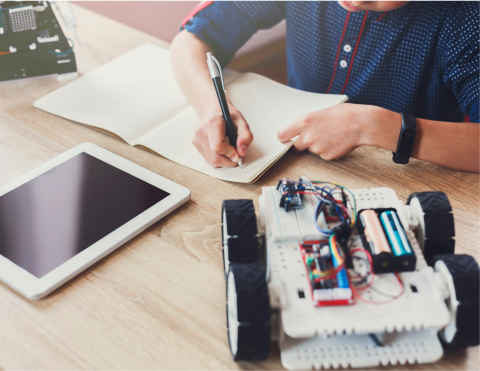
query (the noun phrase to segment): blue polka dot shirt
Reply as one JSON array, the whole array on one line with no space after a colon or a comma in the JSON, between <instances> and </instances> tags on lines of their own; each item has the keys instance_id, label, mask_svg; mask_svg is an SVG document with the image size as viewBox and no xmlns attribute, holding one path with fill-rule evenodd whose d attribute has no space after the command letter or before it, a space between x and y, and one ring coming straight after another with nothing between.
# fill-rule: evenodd
<instances>
[{"instance_id":1,"label":"blue polka dot shirt","mask_svg":"<svg viewBox=\"0 0 480 371\"><path fill-rule=\"evenodd\" d=\"M401 8L383 13L370 11L348 12L336 2L246 2L215 2L201 10L185 24L185 29L197 35L211 47L222 65L226 66L245 42L260 29L268 29L285 18L287 26L287 51L288 85L306 91L347 95L352 103L376 105L397 112L408 112L425 119L454 122L463 121L463 115L470 116L470 121L479 123L479 91L480 87L479 68L479 2L411 2Z\"/></svg>"}]
</instances>

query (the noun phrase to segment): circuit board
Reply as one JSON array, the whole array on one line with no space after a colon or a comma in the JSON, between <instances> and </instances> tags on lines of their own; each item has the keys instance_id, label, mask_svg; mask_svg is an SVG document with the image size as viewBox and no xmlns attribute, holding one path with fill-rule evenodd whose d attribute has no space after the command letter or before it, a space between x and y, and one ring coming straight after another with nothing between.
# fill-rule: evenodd
<instances>
[{"instance_id":1,"label":"circuit board","mask_svg":"<svg viewBox=\"0 0 480 371\"><path fill-rule=\"evenodd\" d=\"M328 240L318 240L316 241L304 241L299 244L303 262L306 268L306 273L310 283L310 288L309 292L316 307L323 306L350 305L354 304L353 294L349 286L348 279L344 268L338 271L333 278L326 278L316 277L315 272L333 270L337 267L334 257L332 256Z\"/></svg>"},{"instance_id":2,"label":"circuit board","mask_svg":"<svg viewBox=\"0 0 480 371\"><path fill-rule=\"evenodd\" d=\"M11 80L51 74L65 74L77 71L76 62L72 44L66 38L49 2L45 1L25 1L21 2L7 1L0 3L0 81Z\"/></svg>"},{"instance_id":3,"label":"circuit board","mask_svg":"<svg viewBox=\"0 0 480 371\"><path fill-rule=\"evenodd\" d=\"M279 207L281 194L273 187L264 187L259 202L266 227L268 264L268 274L271 283L278 288L282 327L287 335L292 338L307 338L339 334L359 334L380 333L396 331L419 331L425 329L439 329L448 323L449 313L443 302L440 291L436 289L433 270L427 266L412 231L406 230L406 234L417 257L416 270L397 274L391 273L376 275L375 289L393 296L402 293L394 302L371 289L356 293L367 301L378 302L386 301L380 305L375 305L355 299L354 305L327 305L319 306L312 294L311 280L306 269L302 245L309 241L325 241L325 237L314 226L312 216L315 212L318 202L313 195L307 194L303 196L303 208L289 211ZM368 190L353 190L358 210L374 208L394 209L398 211L398 216L404 226L409 226L408 216L403 213L400 203L394 191L388 188L379 188ZM353 233L349 240L354 242L351 249L362 247L361 240ZM320 214L318 224L326 228L327 222Z\"/></svg>"}]
</instances>

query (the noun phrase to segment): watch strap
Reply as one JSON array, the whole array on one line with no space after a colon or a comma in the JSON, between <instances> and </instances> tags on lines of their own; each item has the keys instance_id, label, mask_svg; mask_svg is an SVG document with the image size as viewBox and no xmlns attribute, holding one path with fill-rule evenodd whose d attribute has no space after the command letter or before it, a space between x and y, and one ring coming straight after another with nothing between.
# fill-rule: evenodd
<instances>
[{"instance_id":1,"label":"watch strap","mask_svg":"<svg viewBox=\"0 0 480 371\"><path fill-rule=\"evenodd\" d=\"M416 133L416 125L415 118L413 114L407 113L401 113L402 119L402 125L397 146L397 150L393 154L393 161L398 164L408 164L410 158L412 154L415 141Z\"/></svg>"}]
</instances>

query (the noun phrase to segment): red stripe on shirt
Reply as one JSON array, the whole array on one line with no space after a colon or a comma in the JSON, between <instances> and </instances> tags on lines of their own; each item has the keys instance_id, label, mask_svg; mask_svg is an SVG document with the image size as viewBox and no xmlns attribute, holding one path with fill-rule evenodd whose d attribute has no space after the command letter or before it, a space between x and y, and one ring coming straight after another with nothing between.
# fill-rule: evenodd
<instances>
[{"instance_id":1,"label":"red stripe on shirt","mask_svg":"<svg viewBox=\"0 0 480 371\"><path fill-rule=\"evenodd\" d=\"M328 94L331 88L332 87L336 72L339 54L340 54L341 46L347 26L349 17L350 16L350 12L348 12L345 22L342 34L337 48L337 52L335 62L334 71L328 88L326 92Z\"/></svg>"},{"instance_id":2,"label":"red stripe on shirt","mask_svg":"<svg viewBox=\"0 0 480 371\"><path fill-rule=\"evenodd\" d=\"M214 2L215 1L203 1L194 8L187 16L183 21L182 24L182 29L185 25L185 24L199 12L204 9L208 6Z\"/></svg>"},{"instance_id":3,"label":"red stripe on shirt","mask_svg":"<svg viewBox=\"0 0 480 371\"><path fill-rule=\"evenodd\" d=\"M389 12L387 11L383 13L374 21L377 22L378 22Z\"/></svg>"},{"instance_id":4,"label":"red stripe on shirt","mask_svg":"<svg viewBox=\"0 0 480 371\"><path fill-rule=\"evenodd\" d=\"M349 79L355 56L357 52L361 37L364 27L368 14L368 11L366 11L362 24L358 38L353 55L351 60L349 69L347 75L345 83L340 94L343 94L347 86Z\"/></svg>"}]
</instances>

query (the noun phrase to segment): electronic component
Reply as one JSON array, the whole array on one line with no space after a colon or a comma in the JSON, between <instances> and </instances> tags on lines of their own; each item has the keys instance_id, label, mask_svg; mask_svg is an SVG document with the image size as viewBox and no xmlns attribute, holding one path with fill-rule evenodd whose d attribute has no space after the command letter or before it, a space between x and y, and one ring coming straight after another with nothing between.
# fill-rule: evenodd
<instances>
[{"instance_id":1,"label":"electronic component","mask_svg":"<svg viewBox=\"0 0 480 371\"><path fill-rule=\"evenodd\" d=\"M258 220L258 234L263 236L267 259L266 272L258 263L236 264L225 270L227 278L227 321L231 351L236 361L240 352L243 360L265 359L271 346L268 340L270 325L279 323L280 350L284 366L290 369L309 369L376 366L380 364L436 361L441 355L441 343L448 346L448 331L456 326L455 315L449 312L456 298L451 275L442 260L431 261L432 270L426 265L412 229L427 229L428 205L435 211L436 215L448 215L451 209L447 199L429 198L423 203L414 197L411 206L404 206L392 189L384 188L350 190L340 185L321 181L310 181L302 176L299 181L285 181L294 184L291 196L303 194L302 207L287 211L280 201L286 190L279 191L277 187L263 187L259 202L261 214ZM262 308L252 308L253 293L266 278L268 285L260 287L271 295ZM237 314L238 310L247 307L255 309L252 313L272 313L271 317L240 318ZM404 347L413 343L412 351L397 351L392 348ZM467 257L474 263L469 266L478 273L478 267L473 258ZM259 344L252 356L251 346L256 340ZM244 277L236 274L240 267L244 266ZM467 265L456 264L451 264L461 270ZM224 259L230 246L224 245ZM422 356L415 359L416 347ZM250 253L245 251L244 258L251 257ZM259 327L261 332L248 332ZM243 286L234 286L238 280ZM443 233L437 228L435 233ZM456 257L450 254L443 257Z\"/></svg>"},{"instance_id":2,"label":"electronic component","mask_svg":"<svg viewBox=\"0 0 480 371\"><path fill-rule=\"evenodd\" d=\"M322 241L306 241L300 244L303 259L309 279L312 294L312 298L315 306L325 306L348 305L354 304L352 293L345 268L343 267L343 263L336 247L332 250L327 240Z\"/></svg>"},{"instance_id":3,"label":"electronic component","mask_svg":"<svg viewBox=\"0 0 480 371\"><path fill-rule=\"evenodd\" d=\"M388 210L380 214L380 218L385 231L395 256L400 256L408 254L412 254L412 250L408 241L406 237L405 233L396 213L392 211Z\"/></svg>"},{"instance_id":4,"label":"electronic component","mask_svg":"<svg viewBox=\"0 0 480 371\"><path fill-rule=\"evenodd\" d=\"M359 216L360 221L359 230L365 249L371 253L374 272L378 274L382 273L403 272L415 270L416 262L416 257L406 236L395 210L393 209L369 209L360 211Z\"/></svg>"},{"instance_id":5,"label":"electronic component","mask_svg":"<svg viewBox=\"0 0 480 371\"><path fill-rule=\"evenodd\" d=\"M0 3L0 81L11 80L44 75L58 74L64 78L68 76L74 77L77 70L75 56L73 50L73 43L69 41L64 34L49 2L45 1L6 1Z\"/></svg>"},{"instance_id":6,"label":"electronic component","mask_svg":"<svg viewBox=\"0 0 480 371\"><path fill-rule=\"evenodd\" d=\"M276 242L293 241L317 240L327 236L321 234L315 227L314 218L315 210L319 202L314 194L305 194L302 200L303 207L287 212L284 207L279 207L282 195L275 187L263 187L262 192L262 203L264 206L266 220L271 227L272 241ZM328 228L322 212L317 219L317 223L323 228Z\"/></svg>"},{"instance_id":7,"label":"electronic component","mask_svg":"<svg viewBox=\"0 0 480 371\"><path fill-rule=\"evenodd\" d=\"M383 253L391 253L391 250L382 227L374 210L364 210L360 215L360 220L363 226L365 235L367 240L371 247L372 252L377 255Z\"/></svg>"},{"instance_id":8,"label":"electronic component","mask_svg":"<svg viewBox=\"0 0 480 371\"><path fill-rule=\"evenodd\" d=\"M12 31L14 32L20 32L30 30L35 30L37 27L33 7L32 5L27 5L23 6L15 7L8 9L9 19Z\"/></svg>"},{"instance_id":9,"label":"electronic component","mask_svg":"<svg viewBox=\"0 0 480 371\"><path fill-rule=\"evenodd\" d=\"M295 193L299 190L298 182L293 181L286 179L281 179L277 185L277 189L281 194L280 207L285 209L288 213L290 210L302 208L303 204L302 203L302 194Z\"/></svg>"},{"instance_id":10,"label":"electronic component","mask_svg":"<svg viewBox=\"0 0 480 371\"><path fill-rule=\"evenodd\" d=\"M332 222L341 221L341 218L336 205L332 204L327 204L329 205L326 205L323 211L324 211L326 221L328 222Z\"/></svg>"}]
</instances>

